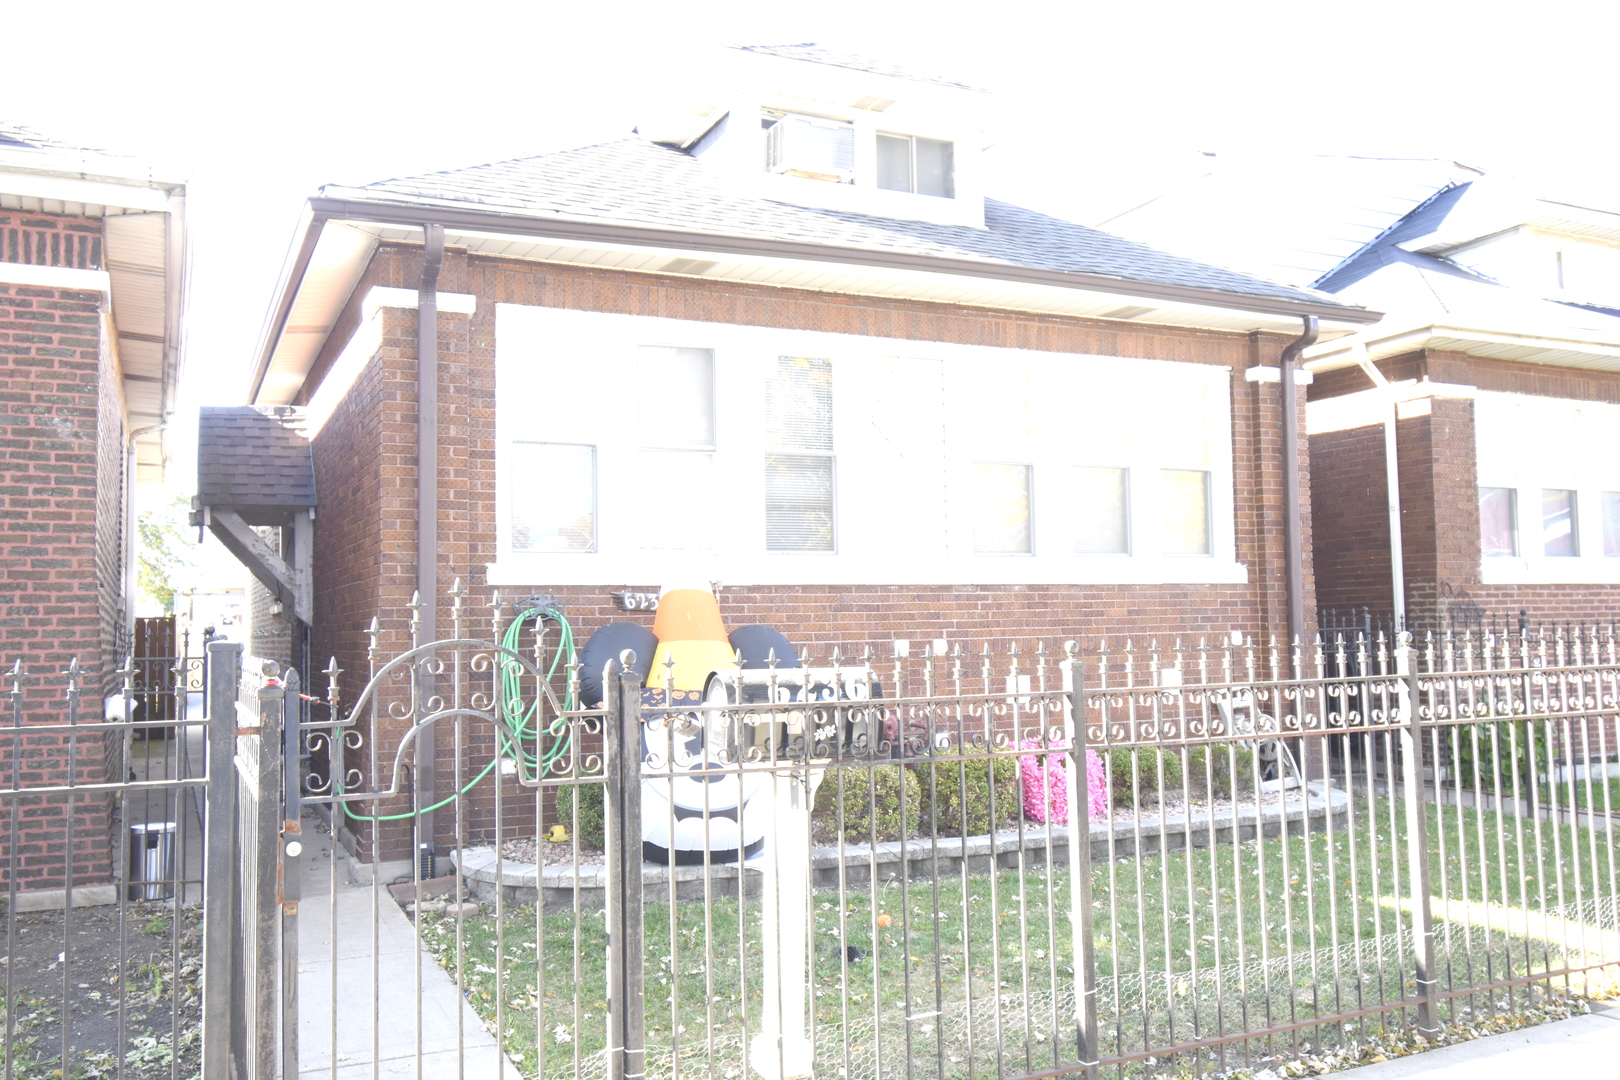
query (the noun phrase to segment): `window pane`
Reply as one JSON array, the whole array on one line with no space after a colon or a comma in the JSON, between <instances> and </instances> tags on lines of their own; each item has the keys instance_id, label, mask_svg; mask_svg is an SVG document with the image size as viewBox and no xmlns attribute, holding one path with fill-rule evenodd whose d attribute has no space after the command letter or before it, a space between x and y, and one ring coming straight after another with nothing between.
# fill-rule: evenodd
<instances>
[{"instance_id":1,"label":"window pane","mask_svg":"<svg viewBox=\"0 0 1620 1080\"><path fill-rule=\"evenodd\" d=\"M713 454L691 452L645 452L639 453L640 479L638 490L646 496L639 504L644 510L640 528L643 550L710 550L713 546L714 505L717 499L713 478Z\"/></svg>"},{"instance_id":2,"label":"window pane","mask_svg":"<svg viewBox=\"0 0 1620 1080\"><path fill-rule=\"evenodd\" d=\"M1544 554L1548 556L1570 557L1578 554L1575 527L1575 492L1563 489L1542 489L1542 527Z\"/></svg>"},{"instance_id":3,"label":"window pane","mask_svg":"<svg viewBox=\"0 0 1620 1080\"><path fill-rule=\"evenodd\" d=\"M514 500L512 508L512 546L514 550L546 552L593 551L595 546L594 522L595 496L594 447L587 445L513 443L511 456Z\"/></svg>"},{"instance_id":4,"label":"window pane","mask_svg":"<svg viewBox=\"0 0 1620 1080\"><path fill-rule=\"evenodd\" d=\"M921 194L949 198L954 197L953 172L953 144L948 141L929 139L919 137L914 139L916 166L916 191Z\"/></svg>"},{"instance_id":5,"label":"window pane","mask_svg":"<svg viewBox=\"0 0 1620 1080\"><path fill-rule=\"evenodd\" d=\"M767 384L766 421L767 447L772 450L833 451L832 410L832 374L830 361L823 359L781 356Z\"/></svg>"},{"instance_id":6,"label":"window pane","mask_svg":"<svg viewBox=\"0 0 1620 1080\"><path fill-rule=\"evenodd\" d=\"M877 137L877 186L881 188L908 192L912 190L911 175L911 138L879 133Z\"/></svg>"},{"instance_id":7,"label":"window pane","mask_svg":"<svg viewBox=\"0 0 1620 1080\"><path fill-rule=\"evenodd\" d=\"M1603 492L1602 497L1602 524L1604 540L1604 554L1607 558L1620 556L1620 492Z\"/></svg>"},{"instance_id":8,"label":"window pane","mask_svg":"<svg viewBox=\"0 0 1620 1080\"><path fill-rule=\"evenodd\" d=\"M1208 555L1212 553L1210 539L1207 471L1163 470L1161 474L1161 494L1163 501L1163 552L1168 555Z\"/></svg>"},{"instance_id":9,"label":"window pane","mask_svg":"<svg viewBox=\"0 0 1620 1080\"><path fill-rule=\"evenodd\" d=\"M642 447L712 449L715 443L713 352L707 349L642 346L639 351L637 396L639 404L640 442Z\"/></svg>"},{"instance_id":10,"label":"window pane","mask_svg":"<svg viewBox=\"0 0 1620 1080\"><path fill-rule=\"evenodd\" d=\"M979 463L974 466L974 549L977 554L1032 554L1030 479L1030 466L1021 464Z\"/></svg>"},{"instance_id":11,"label":"window pane","mask_svg":"<svg viewBox=\"0 0 1620 1080\"><path fill-rule=\"evenodd\" d=\"M1514 489L1502 487L1483 487L1479 489L1482 553L1486 557L1510 557L1518 555Z\"/></svg>"},{"instance_id":12,"label":"window pane","mask_svg":"<svg viewBox=\"0 0 1620 1080\"><path fill-rule=\"evenodd\" d=\"M1079 521L1075 547L1076 555L1129 555L1129 540L1127 506L1127 469L1079 467L1075 469L1075 495Z\"/></svg>"},{"instance_id":13,"label":"window pane","mask_svg":"<svg viewBox=\"0 0 1620 1080\"><path fill-rule=\"evenodd\" d=\"M833 458L824 456L766 455L766 509L767 551L793 551L830 552L834 550L834 503Z\"/></svg>"}]
</instances>

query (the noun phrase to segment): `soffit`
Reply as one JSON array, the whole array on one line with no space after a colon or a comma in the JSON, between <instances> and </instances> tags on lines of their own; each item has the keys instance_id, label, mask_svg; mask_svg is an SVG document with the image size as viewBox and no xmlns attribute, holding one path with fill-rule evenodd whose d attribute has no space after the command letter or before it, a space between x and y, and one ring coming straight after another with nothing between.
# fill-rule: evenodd
<instances>
[{"instance_id":1,"label":"soffit","mask_svg":"<svg viewBox=\"0 0 1620 1080\"><path fill-rule=\"evenodd\" d=\"M321 231L280 330L255 402L269 404L288 404L293 400L344 308L377 243L376 234L338 222L327 222Z\"/></svg>"},{"instance_id":2,"label":"soffit","mask_svg":"<svg viewBox=\"0 0 1620 1080\"><path fill-rule=\"evenodd\" d=\"M475 254L558 265L579 266L888 299L902 299L1043 314L1055 314L1168 327L1243 333L1259 331L1298 335L1300 316L1171 303L1130 293L1127 281L1115 292L995 279L996 266L986 266L984 276L853 265L841 262L734 255L693 247L671 248L571 240L445 228L445 245ZM379 242L422 243L422 231L418 227L374 222L329 222L316 243L254 402L283 405L292 402ZM1323 318L1323 337L1334 338L1365 322L1366 314L1349 310L1344 324Z\"/></svg>"}]
</instances>

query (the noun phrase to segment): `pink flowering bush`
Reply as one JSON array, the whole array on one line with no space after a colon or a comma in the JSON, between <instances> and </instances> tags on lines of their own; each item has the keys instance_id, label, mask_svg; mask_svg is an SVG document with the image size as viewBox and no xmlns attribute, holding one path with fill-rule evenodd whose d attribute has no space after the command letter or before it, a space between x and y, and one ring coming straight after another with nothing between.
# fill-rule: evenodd
<instances>
[{"instance_id":1,"label":"pink flowering bush","mask_svg":"<svg viewBox=\"0 0 1620 1080\"><path fill-rule=\"evenodd\" d=\"M1048 745L1037 739L1027 739L1020 744L1021 749L1050 751L1045 753L1020 756L1020 766L1024 813L1027 818L1039 823L1069 824L1069 794L1062 759L1063 746L1056 744ZM1102 761L1096 753L1088 748L1086 754L1089 814L1093 817L1101 816L1106 811L1109 801L1107 784Z\"/></svg>"}]
</instances>

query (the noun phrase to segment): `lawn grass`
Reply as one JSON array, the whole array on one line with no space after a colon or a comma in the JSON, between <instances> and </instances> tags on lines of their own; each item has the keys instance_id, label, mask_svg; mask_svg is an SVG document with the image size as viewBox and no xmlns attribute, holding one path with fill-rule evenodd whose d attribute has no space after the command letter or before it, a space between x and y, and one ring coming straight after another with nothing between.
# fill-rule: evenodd
<instances>
[{"instance_id":1,"label":"lawn grass","mask_svg":"<svg viewBox=\"0 0 1620 1080\"><path fill-rule=\"evenodd\" d=\"M1326 831L1095 864L1092 879L1100 1044L1104 1057L1144 1052L1216 1033L1263 1029L1401 1000L1415 993L1406 881L1404 802L1360 791L1348 829L1343 817ZM1074 972L1067 869L1026 868L933 881L883 882L874 890L813 892L813 1021L821 1075L922 1077L1027 1072L1074 1060ZM1552 968L1614 946L1613 848L1588 830L1465 808L1426 806L1438 973L1442 989L1470 987ZM605 930L601 912L538 916L533 906L462 921L461 972L472 1004L493 1023L498 998L507 1050L526 1075L569 1076L598 1072L606 1025ZM651 1075L743 1076L743 1035L758 1032L762 1002L760 903L721 898L699 904L648 903L645 909L647 1042ZM1321 1043L1352 1044L1411 1019L1400 1010L1182 1056L1177 1070L1228 1068ZM1453 1018L1526 1006L1534 994L1523 987L1453 999L1444 1009ZM456 976L456 920L424 915L424 941ZM1125 1071L1162 1071L1163 1058Z\"/></svg>"}]
</instances>

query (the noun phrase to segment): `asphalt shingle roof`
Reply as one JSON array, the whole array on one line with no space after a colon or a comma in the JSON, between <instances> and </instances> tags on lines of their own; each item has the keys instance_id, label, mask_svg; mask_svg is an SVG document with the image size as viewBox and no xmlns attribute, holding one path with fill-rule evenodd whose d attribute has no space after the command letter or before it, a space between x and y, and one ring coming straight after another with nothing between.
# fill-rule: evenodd
<instances>
[{"instance_id":1,"label":"asphalt shingle roof","mask_svg":"<svg viewBox=\"0 0 1620 1080\"><path fill-rule=\"evenodd\" d=\"M236 510L249 525L281 524L292 511L316 506L314 470L303 410L284 406L205 406L200 409L198 444L198 502L211 508Z\"/></svg>"},{"instance_id":2,"label":"asphalt shingle roof","mask_svg":"<svg viewBox=\"0 0 1620 1080\"><path fill-rule=\"evenodd\" d=\"M700 158L637 137L578 149L375 183L360 189L379 201L421 205L469 205L541 217L647 227L985 263L989 277L999 267L1100 275L1121 280L1214 291L1275 301L1344 304L1327 294L1276 283L1180 257L1102 231L994 199L985 200L985 228L914 221L800 206L740 194Z\"/></svg>"}]
</instances>

